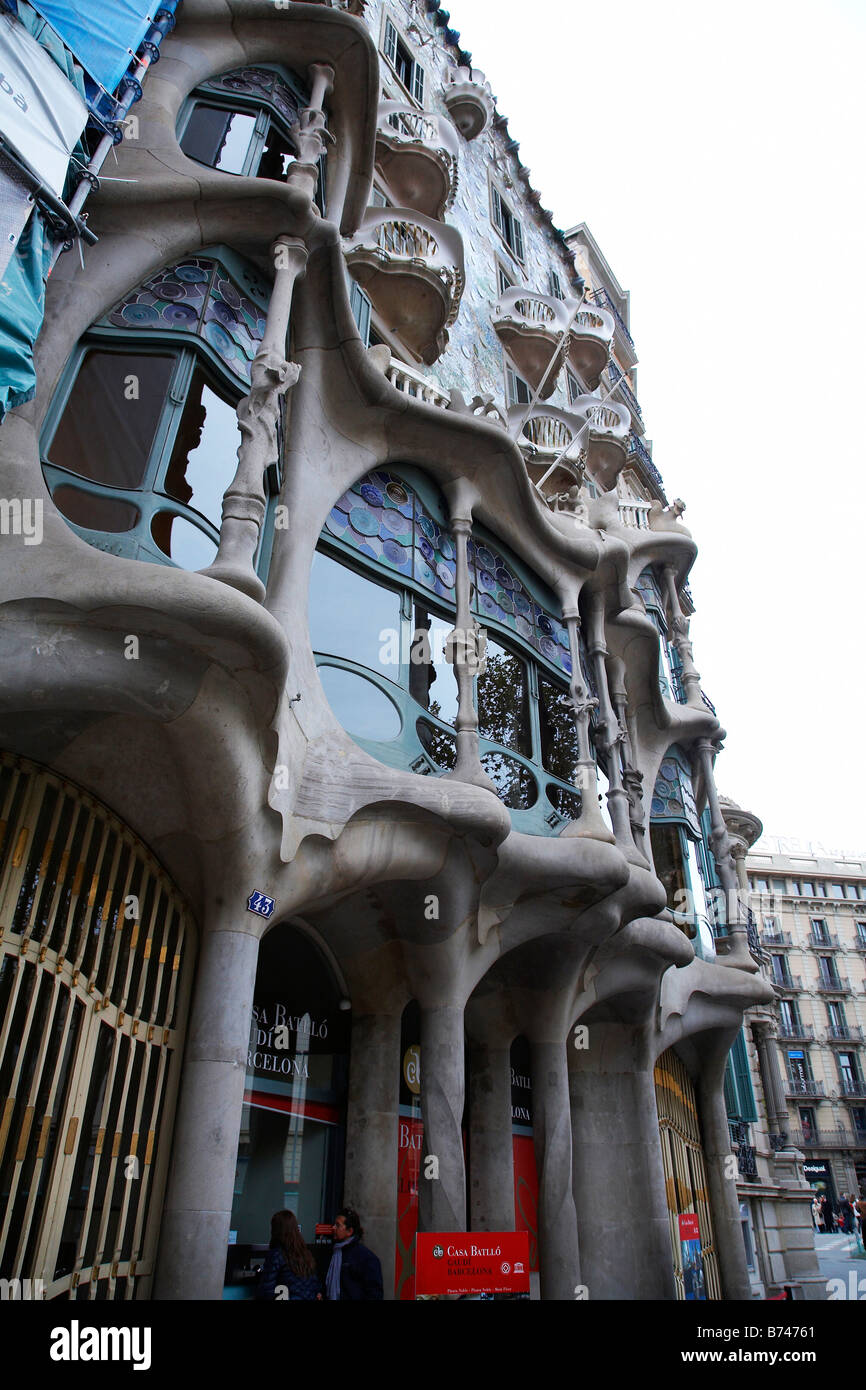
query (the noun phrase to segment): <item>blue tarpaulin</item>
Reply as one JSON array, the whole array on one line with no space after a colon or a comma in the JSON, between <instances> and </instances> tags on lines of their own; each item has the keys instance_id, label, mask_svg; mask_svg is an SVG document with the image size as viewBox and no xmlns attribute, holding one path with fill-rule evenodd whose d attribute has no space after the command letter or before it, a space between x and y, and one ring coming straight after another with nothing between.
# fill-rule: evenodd
<instances>
[{"instance_id":1,"label":"blue tarpaulin","mask_svg":"<svg viewBox=\"0 0 866 1390\"><path fill-rule=\"evenodd\" d=\"M158 7L157 0L30 0L34 7L52 27L81 63L86 72L109 92L114 92L152 22L152 16Z\"/></svg>"},{"instance_id":2,"label":"blue tarpaulin","mask_svg":"<svg viewBox=\"0 0 866 1390\"><path fill-rule=\"evenodd\" d=\"M33 360L34 345L42 324L44 310L45 282L53 246L38 211L34 209L23 232L0 285L0 422L7 411L32 399L35 393L36 379Z\"/></svg>"}]
</instances>

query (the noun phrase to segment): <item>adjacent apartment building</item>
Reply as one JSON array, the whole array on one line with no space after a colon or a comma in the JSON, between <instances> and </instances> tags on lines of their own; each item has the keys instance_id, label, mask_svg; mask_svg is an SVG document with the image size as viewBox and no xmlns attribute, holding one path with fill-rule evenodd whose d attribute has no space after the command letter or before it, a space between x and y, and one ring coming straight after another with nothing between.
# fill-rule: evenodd
<instances>
[{"instance_id":1,"label":"adjacent apartment building","mask_svg":"<svg viewBox=\"0 0 866 1390\"><path fill-rule=\"evenodd\" d=\"M771 1003L714 776L724 728L701 686L688 634L696 544L664 487L638 400L628 298L584 222L563 233L543 206L488 82L436 0L277 4L267 0L186 0L141 47L150 67L103 182L104 130L78 152L69 206L87 204L89 248L56 258L35 350L33 399L17 401L0 427L0 495L40 526L4 525L0 563L0 1278L42 1278L49 1299L238 1298L249 1295L273 1211L292 1208L312 1246L342 1200L357 1206L384 1270L386 1298L415 1295L415 1231L527 1231L533 1295L552 1300L751 1297L724 1082L746 1009ZM83 38L52 3L59 55L74 63ZM573 207L591 208L591 176L580 175Z\"/></svg>"},{"instance_id":2,"label":"adjacent apartment building","mask_svg":"<svg viewBox=\"0 0 866 1390\"><path fill-rule=\"evenodd\" d=\"M826 1191L835 1203L842 1194L866 1192L866 1069L864 1065L864 1025L866 1021L866 858L832 851L819 844L766 836L755 842L746 859L752 907L759 921L762 944L769 956L773 983L778 995L778 1033L774 1041L784 1085L789 1135L805 1155L804 1174L814 1189Z\"/></svg>"}]
</instances>

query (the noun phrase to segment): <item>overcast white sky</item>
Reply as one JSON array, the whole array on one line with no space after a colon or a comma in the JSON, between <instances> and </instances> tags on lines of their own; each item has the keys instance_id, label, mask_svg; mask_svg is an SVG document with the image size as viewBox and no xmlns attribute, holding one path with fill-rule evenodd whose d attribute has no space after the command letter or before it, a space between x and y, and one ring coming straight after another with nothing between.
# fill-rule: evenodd
<instances>
[{"instance_id":1,"label":"overcast white sky","mask_svg":"<svg viewBox=\"0 0 866 1390\"><path fill-rule=\"evenodd\" d=\"M643 414L669 497L682 496L700 552L690 580L698 612L691 623L696 663L729 737L716 769L720 790L761 817L767 833L794 835L852 849L866 843L863 746L866 723L863 582L866 554L865 447L860 412L866 369L864 90L866 86L866 7L861 0L729 0L721 7L684 0L628 0L588 5L549 0L452 0L451 21L476 65L485 71L536 187L562 230L585 220L631 299L631 324L640 360L636 378Z\"/></svg>"}]
</instances>

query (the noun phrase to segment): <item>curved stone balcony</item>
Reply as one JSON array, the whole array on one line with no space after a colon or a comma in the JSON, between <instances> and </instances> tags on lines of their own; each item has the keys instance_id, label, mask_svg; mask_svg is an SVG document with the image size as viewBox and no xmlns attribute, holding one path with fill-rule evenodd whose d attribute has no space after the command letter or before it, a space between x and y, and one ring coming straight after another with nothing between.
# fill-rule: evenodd
<instances>
[{"instance_id":1,"label":"curved stone balcony","mask_svg":"<svg viewBox=\"0 0 866 1390\"><path fill-rule=\"evenodd\" d=\"M493 325L515 367L535 392L544 378L540 395L545 401L553 392L569 345L568 328L575 301L568 301L519 287L511 287L503 292L494 306L491 317Z\"/></svg>"},{"instance_id":2,"label":"curved stone balcony","mask_svg":"<svg viewBox=\"0 0 866 1390\"><path fill-rule=\"evenodd\" d=\"M629 413L624 407L583 395L567 410L557 407L536 404L523 426L518 441L523 451L528 472L533 482L540 485L543 495L550 497L581 481L580 463L584 464L593 479L605 490L612 488L626 460L626 444L629 426ZM525 404L509 407L508 416L509 430L513 431L526 412Z\"/></svg>"},{"instance_id":3,"label":"curved stone balcony","mask_svg":"<svg viewBox=\"0 0 866 1390\"><path fill-rule=\"evenodd\" d=\"M450 116L462 136L469 142L482 133L492 119L494 107L492 95L484 73L477 69L463 66L447 69L442 96Z\"/></svg>"},{"instance_id":4,"label":"curved stone balcony","mask_svg":"<svg viewBox=\"0 0 866 1390\"><path fill-rule=\"evenodd\" d=\"M371 207L366 211L357 230L345 243L345 257L353 277L366 292L385 323L424 363L432 364L447 346L447 330L456 318L464 286L463 242L457 229L411 209Z\"/></svg>"},{"instance_id":5,"label":"curved stone balcony","mask_svg":"<svg viewBox=\"0 0 866 1390\"><path fill-rule=\"evenodd\" d=\"M402 101L382 101L379 106L376 148L376 162L397 202L433 218L441 218L453 199L456 190L459 143L456 131L449 120L432 112L419 112Z\"/></svg>"},{"instance_id":6,"label":"curved stone balcony","mask_svg":"<svg viewBox=\"0 0 866 1390\"><path fill-rule=\"evenodd\" d=\"M602 373L609 361L611 343L615 330L614 318L603 309L583 304L575 316L571 331L568 352L568 359L590 391L597 389Z\"/></svg>"}]
</instances>

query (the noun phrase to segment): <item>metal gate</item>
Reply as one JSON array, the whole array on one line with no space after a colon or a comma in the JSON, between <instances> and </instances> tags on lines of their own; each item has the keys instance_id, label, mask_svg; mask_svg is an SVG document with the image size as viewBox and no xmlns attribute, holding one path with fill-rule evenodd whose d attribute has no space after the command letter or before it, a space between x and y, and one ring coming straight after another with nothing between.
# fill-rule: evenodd
<instances>
[{"instance_id":1,"label":"metal gate","mask_svg":"<svg viewBox=\"0 0 866 1390\"><path fill-rule=\"evenodd\" d=\"M654 1075L677 1296L681 1300L686 1299L679 1217L690 1213L698 1215L705 1298L715 1300L722 1298L698 1116L693 1085L684 1064L672 1050L668 1050L657 1060Z\"/></svg>"},{"instance_id":2,"label":"metal gate","mask_svg":"<svg viewBox=\"0 0 866 1390\"><path fill-rule=\"evenodd\" d=\"M168 1158L193 953L190 917L179 894L143 843L96 799L28 760L0 753L0 1279L41 1281L42 1298L131 1299L149 1291Z\"/></svg>"}]
</instances>

